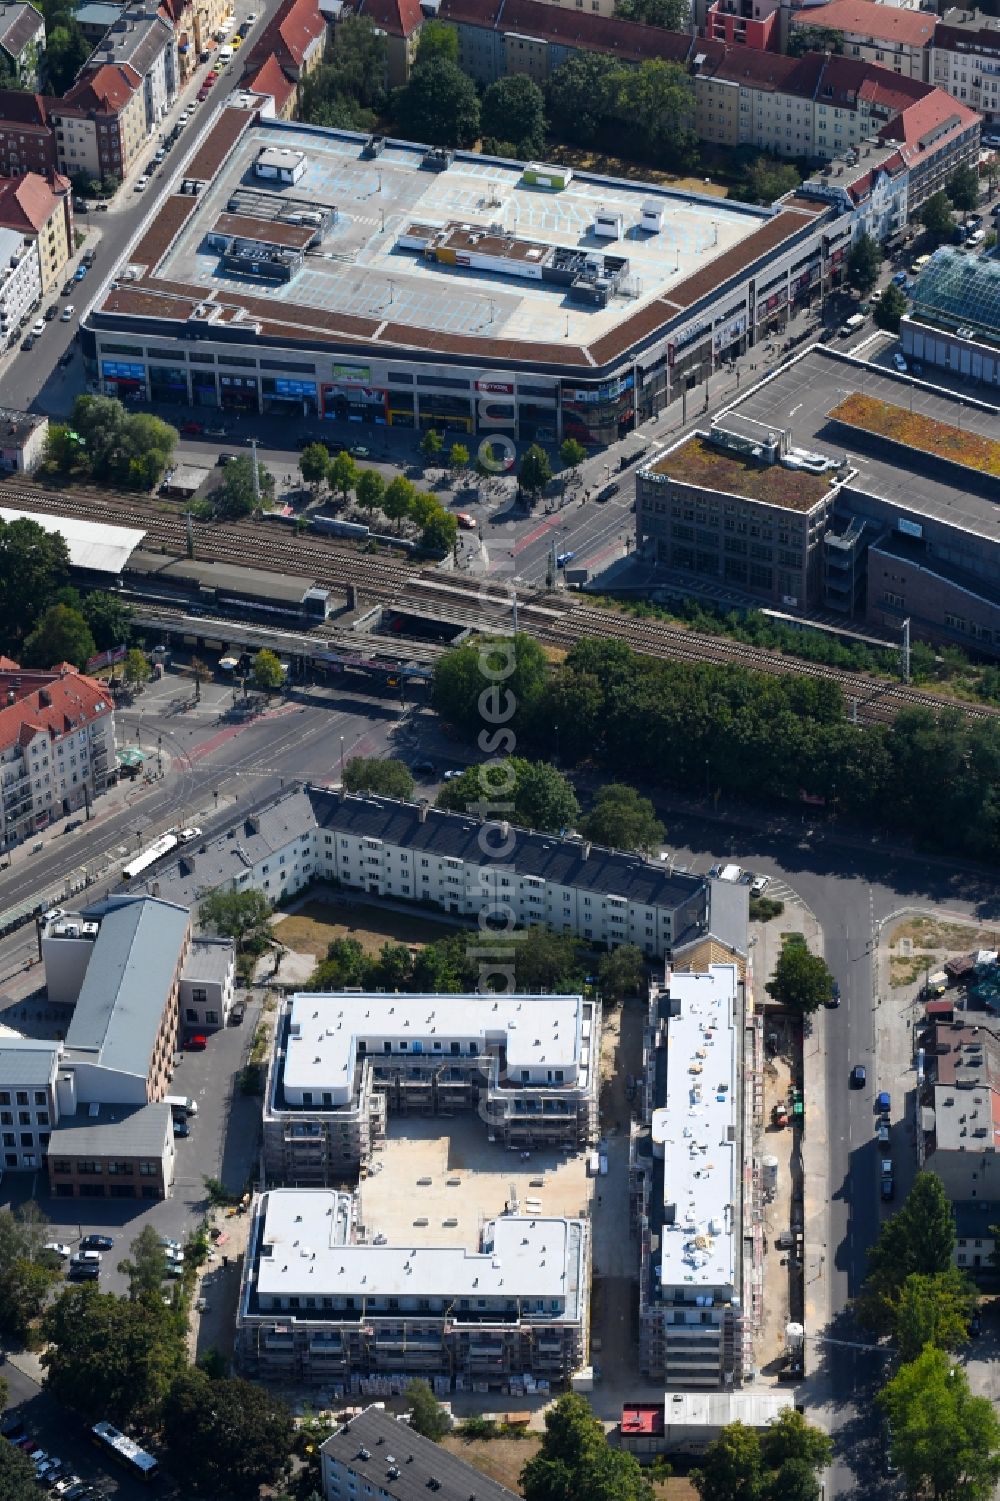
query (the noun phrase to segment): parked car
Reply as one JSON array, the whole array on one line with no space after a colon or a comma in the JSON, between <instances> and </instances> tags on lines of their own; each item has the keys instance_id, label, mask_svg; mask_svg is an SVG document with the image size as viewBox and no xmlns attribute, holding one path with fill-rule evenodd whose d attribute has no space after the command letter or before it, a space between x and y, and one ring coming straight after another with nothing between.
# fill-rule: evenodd
<instances>
[{"instance_id":1,"label":"parked car","mask_svg":"<svg viewBox=\"0 0 1000 1501\"><path fill-rule=\"evenodd\" d=\"M443 777L443 781L450 781L458 778L463 775L463 771L459 769L449 769L444 772Z\"/></svg>"},{"instance_id":2,"label":"parked car","mask_svg":"<svg viewBox=\"0 0 1000 1501\"><path fill-rule=\"evenodd\" d=\"M620 492L620 485L616 482L611 482L603 487L597 494L596 499L599 502L605 502Z\"/></svg>"},{"instance_id":3,"label":"parked car","mask_svg":"<svg viewBox=\"0 0 1000 1501\"><path fill-rule=\"evenodd\" d=\"M204 430L203 424L195 420L188 420L183 423L180 428L181 433L187 435L195 435L199 436L203 434Z\"/></svg>"},{"instance_id":4,"label":"parked car","mask_svg":"<svg viewBox=\"0 0 1000 1501\"><path fill-rule=\"evenodd\" d=\"M207 1047L207 1038L205 1034L199 1033L194 1033L185 1038L183 1046L186 1051L204 1051Z\"/></svg>"},{"instance_id":5,"label":"parked car","mask_svg":"<svg viewBox=\"0 0 1000 1501\"><path fill-rule=\"evenodd\" d=\"M114 1246L114 1239L110 1236L98 1233L90 1233L82 1238L80 1242L80 1250L110 1251Z\"/></svg>"},{"instance_id":6,"label":"parked car","mask_svg":"<svg viewBox=\"0 0 1000 1501\"><path fill-rule=\"evenodd\" d=\"M100 1264L102 1260L102 1252L97 1249L82 1249L72 1254L71 1261L72 1265Z\"/></svg>"},{"instance_id":7,"label":"parked car","mask_svg":"<svg viewBox=\"0 0 1000 1501\"><path fill-rule=\"evenodd\" d=\"M30 352L33 348L36 341L35 336L29 333L22 342L20 347L23 352Z\"/></svg>"},{"instance_id":8,"label":"parked car","mask_svg":"<svg viewBox=\"0 0 1000 1501\"><path fill-rule=\"evenodd\" d=\"M150 179L148 175L143 174L135 181L133 191L138 194L143 194L149 183Z\"/></svg>"},{"instance_id":9,"label":"parked car","mask_svg":"<svg viewBox=\"0 0 1000 1501\"><path fill-rule=\"evenodd\" d=\"M67 303L63 308L60 315L60 321L67 322L71 321L75 312L75 305L71 303Z\"/></svg>"},{"instance_id":10,"label":"parked car","mask_svg":"<svg viewBox=\"0 0 1000 1501\"><path fill-rule=\"evenodd\" d=\"M100 1275L100 1266L95 1263L72 1263L68 1274L71 1279L80 1281L85 1280L98 1280Z\"/></svg>"},{"instance_id":11,"label":"parked car","mask_svg":"<svg viewBox=\"0 0 1000 1501\"><path fill-rule=\"evenodd\" d=\"M893 353L893 363L897 373L907 373L908 366L905 357L899 352Z\"/></svg>"},{"instance_id":12,"label":"parked car","mask_svg":"<svg viewBox=\"0 0 1000 1501\"><path fill-rule=\"evenodd\" d=\"M350 446L349 452L354 458L367 459L371 456L371 451L366 445L359 443L355 443Z\"/></svg>"},{"instance_id":13,"label":"parked car","mask_svg":"<svg viewBox=\"0 0 1000 1501\"><path fill-rule=\"evenodd\" d=\"M154 154L153 160L154 164L159 165L165 160L166 150L164 147L159 147Z\"/></svg>"},{"instance_id":14,"label":"parked car","mask_svg":"<svg viewBox=\"0 0 1000 1501\"><path fill-rule=\"evenodd\" d=\"M229 1015L229 1024L234 1025L240 1025L245 1018L246 1008L245 1002L241 1001L235 1001L231 1008Z\"/></svg>"},{"instance_id":15,"label":"parked car","mask_svg":"<svg viewBox=\"0 0 1000 1501\"><path fill-rule=\"evenodd\" d=\"M855 1064L851 1070L850 1079L851 1088L863 1088L866 1082L866 1069L864 1064Z\"/></svg>"},{"instance_id":16,"label":"parked car","mask_svg":"<svg viewBox=\"0 0 1000 1501\"><path fill-rule=\"evenodd\" d=\"M180 1252L182 1249L181 1243L168 1237L161 1237L159 1241L160 1246L166 1251L171 1252Z\"/></svg>"},{"instance_id":17,"label":"parked car","mask_svg":"<svg viewBox=\"0 0 1000 1501\"><path fill-rule=\"evenodd\" d=\"M177 837L181 843L188 843L202 836L202 828L195 826L190 826L179 830Z\"/></svg>"},{"instance_id":18,"label":"parked car","mask_svg":"<svg viewBox=\"0 0 1000 1501\"><path fill-rule=\"evenodd\" d=\"M831 991L829 1000L826 1003L828 1007L835 1008L841 1004L841 991L839 983L835 978L831 978Z\"/></svg>"},{"instance_id":19,"label":"parked car","mask_svg":"<svg viewBox=\"0 0 1000 1501\"><path fill-rule=\"evenodd\" d=\"M72 278L69 278L62 286L60 295L64 297L71 295L74 289L74 282Z\"/></svg>"},{"instance_id":20,"label":"parked car","mask_svg":"<svg viewBox=\"0 0 1000 1501\"><path fill-rule=\"evenodd\" d=\"M79 265L74 273L73 280L78 283L82 281L88 275L88 268L85 264Z\"/></svg>"},{"instance_id":21,"label":"parked car","mask_svg":"<svg viewBox=\"0 0 1000 1501\"><path fill-rule=\"evenodd\" d=\"M45 314L45 320L48 322L52 321L58 316L59 312L58 304L53 303L47 308Z\"/></svg>"},{"instance_id":22,"label":"parked car","mask_svg":"<svg viewBox=\"0 0 1000 1501\"><path fill-rule=\"evenodd\" d=\"M83 820L79 819L75 819L67 822L64 828L64 834L70 834L83 826Z\"/></svg>"},{"instance_id":23,"label":"parked car","mask_svg":"<svg viewBox=\"0 0 1000 1501\"><path fill-rule=\"evenodd\" d=\"M885 1091L881 1091L876 1096L874 1108L876 1113L880 1115L887 1116L891 1115L891 1098L889 1092Z\"/></svg>"},{"instance_id":24,"label":"parked car","mask_svg":"<svg viewBox=\"0 0 1000 1501\"><path fill-rule=\"evenodd\" d=\"M759 897L763 895L770 883L770 878L765 875L756 875L751 883L751 895Z\"/></svg>"},{"instance_id":25,"label":"parked car","mask_svg":"<svg viewBox=\"0 0 1000 1501\"><path fill-rule=\"evenodd\" d=\"M186 1120L173 1119L173 1134L175 1138L186 1138L190 1136L190 1128Z\"/></svg>"},{"instance_id":26,"label":"parked car","mask_svg":"<svg viewBox=\"0 0 1000 1501\"><path fill-rule=\"evenodd\" d=\"M564 568L575 556L575 552L571 550L560 553L556 559L557 567Z\"/></svg>"},{"instance_id":27,"label":"parked car","mask_svg":"<svg viewBox=\"0 0 1000 1501\"><path fill-rule=\"evenodd\" d=\"M62 1242L54 1241L45 1244L43 1249L56 1255L63 1259L70 1257L72 1253L71 1248L68 1244Z\"/></svg>"}]
</instances>

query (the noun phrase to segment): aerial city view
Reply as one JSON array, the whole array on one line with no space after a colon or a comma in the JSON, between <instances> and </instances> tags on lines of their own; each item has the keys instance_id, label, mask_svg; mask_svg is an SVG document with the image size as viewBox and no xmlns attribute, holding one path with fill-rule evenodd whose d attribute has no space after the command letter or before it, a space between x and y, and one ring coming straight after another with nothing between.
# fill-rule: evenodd
<instances>
[{"instance_id":1,"label":"aerial city view","mask_svg":"<svg viewBox=\"0 0 1000 1501\"><path fill-rule=\"evenodd\" d=\"M894 1501L1000 1501L1000 1067L1000 8L888 0L253 0L3 0L0 40L0 1501Z\"/></svg>"}]
</instances>

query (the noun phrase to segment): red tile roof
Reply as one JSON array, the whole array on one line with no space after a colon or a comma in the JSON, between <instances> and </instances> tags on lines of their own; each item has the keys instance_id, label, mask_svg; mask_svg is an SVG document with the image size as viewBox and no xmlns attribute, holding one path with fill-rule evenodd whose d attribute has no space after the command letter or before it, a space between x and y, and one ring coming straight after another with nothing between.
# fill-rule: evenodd
<instances>
[{"instance_id":1,"label":"red tile roof","mask_svg":"<svg viewBox=\"0 0 1000 1501\"><path fill-rule=\"evenodd\" d=\"M56 739L102 717L112 710L111 698L105 685L80 673L69 664L62 664L50 674L23 674L14 663L11 668L0 669L0 690L21 693L16 702L0 709L0 749L16 744L25 746L39 733ZM25 678L36 681L43 676L49 680L41 686L32 686L24 693Z\"/></svg>"},{"instance_id":2,"label":"red tile roof","mask_svg":"<svg viewBox=\"0 0 1000 1501\"><path fill-rule=\"evenodd\" d=\"M49 130L46 101L41 95L17 90L0 90L0 121L4 124L16 124L23 128Z\"/></svg>"},{"instance_id":3,"label":"red tile roof","mask_svg":"<svg viewBox=\"0 0 1000 1501\"><path fill-rule=\"evenodd\" d=\"M272 56L281 68L294 82L297 78L310 48L326 32L326 23L318 8L318 0L285 0L255 42L247 58L243 76L244 86L251 86L246 81L258 73Z\"/></svg>"},{"instance_id":4,"label":"red tile roof","mask_svg":"<svg viewBox=\"0 0 1000 1501\"><path fill-rule=\"evenodd\" d=\"M357 9L357 14L367 17L377 27L390 35L407 38L420 28L425 18L419 0L360 0ZM481 4L479 8L480 14L482 10Z\"/></svg>"},{"instance_id":5,"label":"red tile roof","mask_svg":"<svg viewBox=\"0 0 1000 1501\"><path fill-rule=\"evenodd\" d=\"M940 89L934 88L922 99L914 103L882 127L880 138L886 141L899 140L902 157L907 165L926 152L929 146L938 146L947 137L971 127L982 117Z\"/></svg>"},{"instance_id":6,"label":"red tile roof","mask_svg":"<svg viewBox=\"0 0 1000 1501\"><path fill-rule=\"evenodd\" d=\"M117 114L126 106L135 91L142 83L138 75L128 64L104 64L87 77L83 78L70 89L59 104L61 108L70 108L78 111Z\"/></svg>"},{"instance_id":7,"label":"red tile roof","mask_svg":"<svg viewBox=\"0 0 1000 1501\"><path fill-rule=\"evenodd\" d=\"M538 0L491 0L484 6L480 0L443 0L438 14L440 19L507 33L519 33L582 50L596 51L631 61L650 59L684 62L694 50L704 52L717 44L680 32L673 32L631 21L578 12ZM363 0L362 13L376 19L370 0Z\"/></svg>"},{"instance_id":8,"label":"red tile roof","mask_svg":"<svg viewBox=\"0 0 1000 1501\"><path fill-rule=\"evenodd\" d=\"M46 179L37 173L30 172L19 178L0 180L0 226L24 233L38 233L50 219L59 201Z\"/></svg>"},{"instance_id":9,"label":"red tile roof","mask_svg":"<svg viewBox=\"0 0 1000 1501\"><path fill-rule=\"evenodd\" d=\"M829 0L828 4L807 7L793 12L791 19L792 25L835 29L848 34L870 37L911 47L926 47L933 41L937 17L926 12L900 8L890 4L879 4L872 0Z\"/></svg>"},{"instance_id":10,"label":"red tile roof","mask_svg":"<svg viewBox=\"0 0 1000 1501\"><path fill-rule=\"evenodd\" d=\"M277 112L281 111L290 96L295 92L296 84L286 76L276 56L272 54L257 70L245 73L242 82L244 88L273 97Z\"/></svg>"}]
</instances>

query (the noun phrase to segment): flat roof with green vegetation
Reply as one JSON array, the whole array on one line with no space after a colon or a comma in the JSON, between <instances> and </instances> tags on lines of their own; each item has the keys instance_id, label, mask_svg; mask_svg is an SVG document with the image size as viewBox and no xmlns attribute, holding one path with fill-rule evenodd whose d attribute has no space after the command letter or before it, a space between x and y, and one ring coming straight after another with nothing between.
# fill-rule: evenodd
<instances>
[{"instance_id":1,"label":"flat roof with green vegetation","mask_svg":"<svg viewBox=\"0 0 1000 1501\"><path fill-rule=\"evenodd\" d=\"M1000 477L1000 441L938 420L920 412L912 412L903 407L855 392L834 407L829 414L831 418L872 434L983 473Z\"/></svg>"},{"instance_id":2,"label":"flat roof with green vegetation","mask_svg":"<svg viewBox=\"0 0 1000 1501\"><path fill-rule=\"evenodd\" d=\"M830 489L830 478L776 465L761 464L716 446L695 434L681 445L665 454L651 465L651 471L674 480L719 491L792 510L808 511L825 497Z\"/></svg>"}]
</instances>

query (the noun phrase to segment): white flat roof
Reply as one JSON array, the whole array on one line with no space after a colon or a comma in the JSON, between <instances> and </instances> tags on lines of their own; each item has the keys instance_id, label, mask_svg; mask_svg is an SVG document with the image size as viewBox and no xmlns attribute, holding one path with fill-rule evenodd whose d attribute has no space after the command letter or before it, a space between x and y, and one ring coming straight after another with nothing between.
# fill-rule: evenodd
<instances>
[{"instance_id":1,"label":"white flat roof","mask_svg":"<svg viewBox=\"0 0 1000 1501\"><path fill-rule=\"evenodd\" d=\"M28 511L0 508L0 518L9 523L18 519L27 519L35 522L49 533L60 533L65 538L71 566L84 570L120 574L132 553L146 536L143 530L87 521L82 519Z\"/></svg>"},{"instance_id":2,"label":"white flat roof","mask_svg":"<svg viewBox=\"0 0 1000 1501\"><path fill-rule=\"evenodd\" d=\"M587 1061L590 1025L581 996L464 994L298 993L292 999L283 1076L285 1094L290 1103L299 1103L301 1091L328 1091L337 1106L351 1099L359 1039L369 1054L398 1053L448 1057L454 1040L467 1055L473 1042L485 1056L488 1044L505 1043L508 1075L515 1086L521 1084L521 1071L528 1070L531 1082L546 1083L549 1071L562 1070L565 1084L572 1084Z\"/></svg>"},{"instance_id":3,"label":"white flat roof","mask_svg":"<svg viewBox=\"0 0 1000 1501\"><path fill-rule=\"evenodd\" d=\"M484 1244L489 1244L492 1232L492 1251L482 1252L454 1246L343 1244L340 1239L344 1226L338 1203L345 1195L322 1189L275 1189L267 1194L261 1247L271 1246L270 1255L260 1255L256 1279L258 1295L275 1297L304 1295L372 1297L379 1296L564 1299L574 1305L577 1288L573 1271L582 1228L579 1222L558 1218L500 1216L483 1227Z\"/></svg>"},{"instance_id":4,"label":"white flat roof","mask_svg":"<svg viewBox=\"0 0 1000 1501\"><path fill-rule=\"evenodd\" d=\"M664 1151L664 1204L674 1206L674 1223L664 1223L661 1240L661 1287L731 1291L735 1285L735 1260L738 1240L734 1210L740 1198L737 1177L740 1167L737 1073L740 1031L734 1020L739 978L736 964L713 964L707 973L671 973L668 985L671 1001L680 1009L669 1019L667 1033L667 1101L665 1109L654 1113L653 1141L662 1140Z\"/></svg>"},{"instance_id":5,"label":"white flat roof","mask_svg":"<svg viewBox=\"0 0 1000 1501\"><path fill-rule=\"evenodd\" d=\"M784 1411L794 1409L794 1397L792 1393L749 1388L739 1391L664 1392L664 1418L667 1431L673 1426L687 1426L721 1428L738 1421L755 1428L762 1428L776 1421Z\"/></svg>"}]
</instances>

